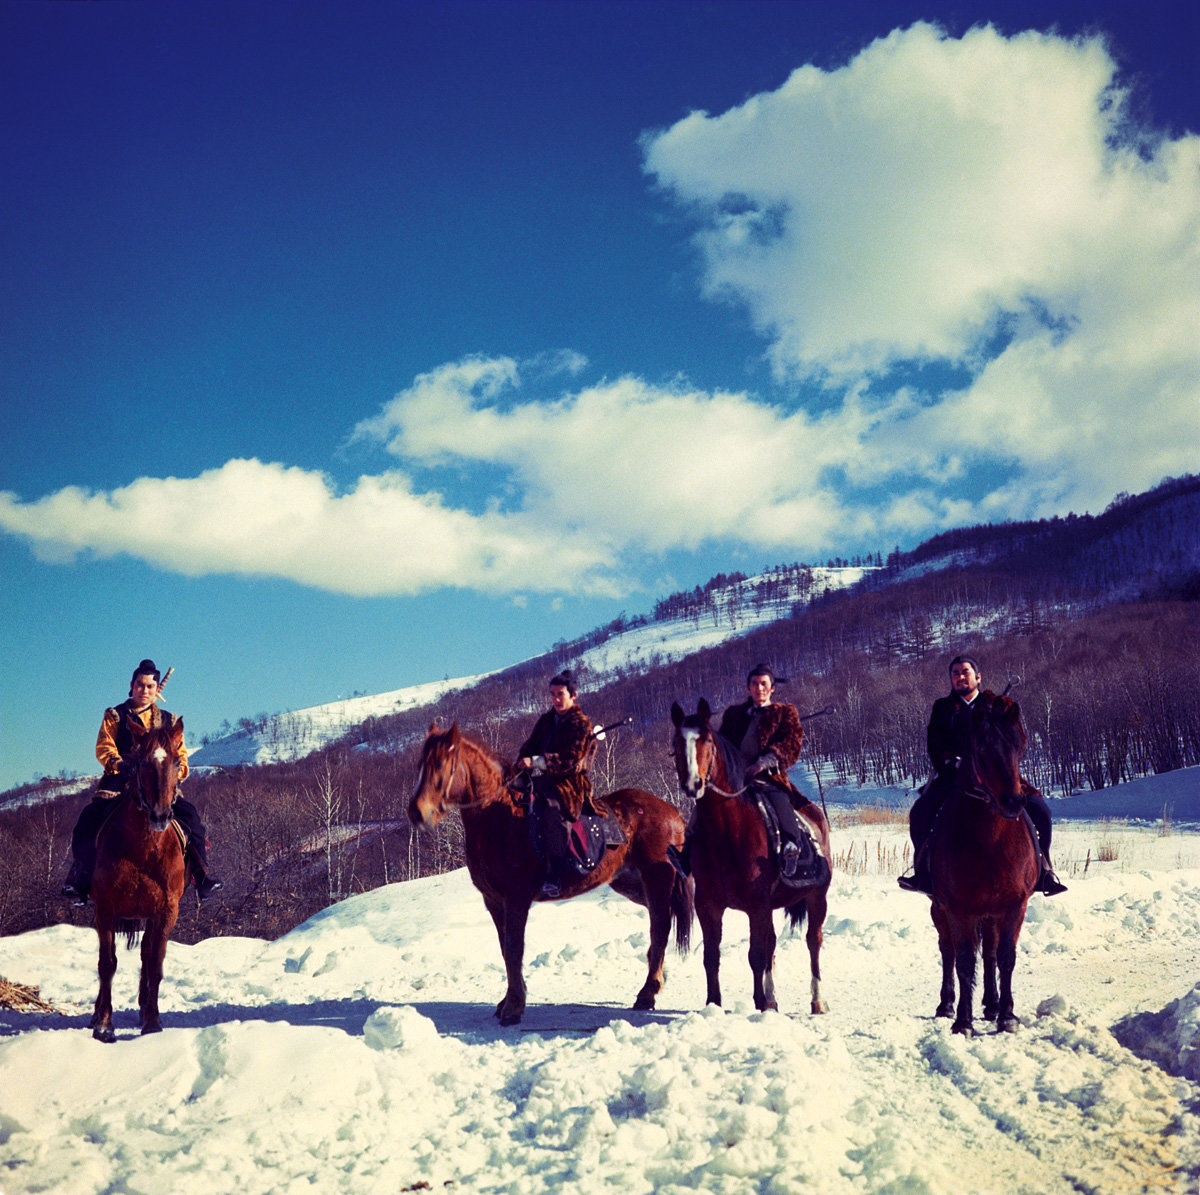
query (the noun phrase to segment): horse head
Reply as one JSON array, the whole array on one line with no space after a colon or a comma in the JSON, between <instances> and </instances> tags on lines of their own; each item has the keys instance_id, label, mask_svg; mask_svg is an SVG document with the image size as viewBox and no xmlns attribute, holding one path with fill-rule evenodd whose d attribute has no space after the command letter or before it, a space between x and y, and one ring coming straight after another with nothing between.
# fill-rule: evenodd
<instances>
[{"instance_id":1,"label":"horse head","mask_svg":"<svg viewBox=\"0 0 1200 1195\"><path fill-rule=\"evenodd\" d=\"M457 721L447 730L440 729L435 721L430 727L422 750L420 770L416 788L408 809L410 819L414 825L431 828L445 815L447 805L460 804L466 793L467 772L462 758L463 739Z\"/></svg>"},{"instance_id":2,"label":"horse head","mask_svg":"<svg viewBox=\"0 0 1200 1195\"><path fill-rule=\"evenodd\" d=\"M151 829L156 832L163 832L170 823L179 781L179 762L183 738L183 718L174 717L160 726L146 729L135 719L128 720L134 744L129 770L128 790L137 805L146 815Z\"/></svg>"},{"instance_id":3,"label":"horse head","mask_svg":"<svg viewBox=\"0 0 1200 1195\"><path fill-rule=\"evenodd\" d=\"M672 704L671 715L675 730L672 742L672 753L681 790L697 801L701 798L712 775L717 759L717 748L711 725L711 710L705 698L700 697L696 714L686 715L677 701Z\"/></svg>"},{"instance_id":4,"label":"horse head","mask_svg":"<svg viewBox=\"0 0 1200 1195\"><path fill-rule=\"evenodd\" d=\"M1010 820L1021 816L1025 802L1019 767L1026 741L1019 705L1007 697L995 697L974 716L970 749L964 761L963 773L968 794L989 801L1001 816Z\"/></svg>"}]
</instances>

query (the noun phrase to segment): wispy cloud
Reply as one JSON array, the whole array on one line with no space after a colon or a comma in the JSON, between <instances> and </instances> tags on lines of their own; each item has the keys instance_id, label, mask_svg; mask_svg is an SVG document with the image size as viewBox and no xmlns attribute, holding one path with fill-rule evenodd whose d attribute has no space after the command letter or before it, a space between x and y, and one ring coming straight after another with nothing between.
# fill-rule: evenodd
<instances>
[{"instance_id":1,"label":"wispy cloud","mask_svg":"<svg viewBox=\"0 0 1200 1195\"><path fill-rule=\"evenodd\" d=\"M767 340L780 387L773 398L651 383L631 375L585 385L583 358L569 350L522 363L507 357L470 357L431 368L350 433L350 444L379 446L394 458L388 469L341 490L323 474L243 459L191 479L142 479L108 494L66 488L32 503L0 493L0 528L29 540L45 558L126 553L187 575L214 572L284 576L301 584L354 594L410 594L451 585L499 593L622 593L665 553L723 544L800 557L843 551L850 542L874 547L970 521L1097 508L1119 489L1138 489L1200 464L1200 138L1156 139L1129 124L1111 59L1101 41L977 30L956 41L923 24L874 43L838 71L802 67L779 89L717 116L698 113L642 140L647 172L695 218L705 293L744 305ZM449 501L426 480L445 467L494 479L473 501ZM920 390L898 381L905 366L950 365L961 375L954 388ZM980 473L1006 480L981 486Z\"/></svg>"}]
</instances>

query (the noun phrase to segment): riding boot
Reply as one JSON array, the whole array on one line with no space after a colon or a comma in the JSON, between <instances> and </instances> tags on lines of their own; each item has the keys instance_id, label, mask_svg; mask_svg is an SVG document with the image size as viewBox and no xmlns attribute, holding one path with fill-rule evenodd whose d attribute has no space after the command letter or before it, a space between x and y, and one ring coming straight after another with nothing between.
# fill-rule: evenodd
<instances>
[{"instance_id":1,"label":"riding boot","mask_svg":"<svg viewBox=\"0 0 1200 1195\"><path fill-rule=\"evenodd\" d=\"M203 902L223 887L223 881L208 874L204 853L193 842L189 842L186 854L186 862L196 888L198 901Z\"/></svg>"},{"instance_id":2,"label":"riding boot","mask_svg":"<svg viewBox=\"0 0 1200 1195\"><path fill-rule=\"evenodd\" d=\"M1048 897L1060 894L1067 890L1067 886L1060 881L1054 871L1048 855L1042 854L1040 858L1040 871L1037 890Z\"/></svg>"},{"instance_id":3,"label":"riding boot","mask_svg":"<svg viewBox=\"0 0 1200 1195\"><path fill-rule=\"evenodd\" d=\"M61 894L69 899L72 905L76 907L82 907L86 906L90 891L92 867L92 860L87 860L76 858L72 863L65 881L61 889Z\"/></svg>"},{"instance_id":4,"label":"riding boot","mask_svg":"<svg viewBox=\"0 0 1200 1195\"><path fill-rule=\"evenodd\" d=\"M668 844L666 853L669 861L681 878L687 879L691 870L690 860L691 842L691 836L689 832L685 836L683 845L678 847L675 843Z\"/></svg>"},{"instance_id":5,"label":"riding boot","mask_svg":"<svg viewBox=\"0 0 1200 1195\"><path fill-rule=\"evenodd\" d=\"M782 844L780 852L780 873L785 878L791 878L795 875L801 856L799 845L791 839L786 839Z\"/></svg>"},{"instance_id":6,"label":"riding boot","mask_svg":"<svg viewBox=\"0 0 1200 1195\"><path fill-rule=\"evenodd\" d=\"M912 876L901 875L897 878L898 886L907 891L917 892L932 896L933 892L932 878L929 867L928 853L923 843L914 860Z\"/></svg>"}]
</instances>

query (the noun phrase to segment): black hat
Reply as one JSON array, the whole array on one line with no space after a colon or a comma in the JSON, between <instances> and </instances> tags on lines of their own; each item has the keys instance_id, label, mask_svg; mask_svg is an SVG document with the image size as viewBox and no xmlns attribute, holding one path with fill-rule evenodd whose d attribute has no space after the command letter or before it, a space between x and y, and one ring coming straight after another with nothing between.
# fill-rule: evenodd
<instances>
[{"instance_id":1,"label":"black hat","mask_svg":"<svg viewBox=\"0 0 1200 1195\"><path fill-rule=\"evenodd\" d=\"M957 655L950 663L947 670L953 672L954 667L961 663L969 664L974 670L977 675L982 675L982 671L976 659L972 655Z\"/></svg>"},{"instance_id":2,"label":"black hat","mask_svg":"<svg viewBox=\"0 0 1200 1195\"><path fill-rule=\"evenodd\" d=\"M748 685L753 678L757 676L766 676L770 678L772 685L788 683L787 678L777 675L768 665L760 663L752 668L747 675L746 683Z\"/></svg>"}]
</instances>

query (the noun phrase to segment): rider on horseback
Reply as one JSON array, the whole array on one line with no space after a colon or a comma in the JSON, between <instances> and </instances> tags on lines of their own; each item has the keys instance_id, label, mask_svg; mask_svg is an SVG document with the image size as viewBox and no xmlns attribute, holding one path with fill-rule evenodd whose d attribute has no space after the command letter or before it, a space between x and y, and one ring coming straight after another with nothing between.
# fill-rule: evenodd
<instances>
[{"instance_id":1,"label":"rider on horseback","mask_svg":"<svg viewBox=\"0 0 1200 1195\"><path fill-rule=\"evenodd\" d=\"M597 748L592 723L578 705L576 684L571 670L563 670L549 681L551 708L541 715L530 734L518 751L514 767L518 771L528 773L532 781L530 813L534 826L540 826L540 840L533 845L540 850L547 867L541 894L551 898L560 896L560 883L570 852L569 828L585 810L597 813L587 769Z\"/></svg>"},{"instance_id":2,"label":"rider on horseback","mask_svg":"<svg viewBox=\"0 0 1200 1195\"><path fill-rule=\"evenodd\" d=\"M123 791L127 759L133 752L133 737L127 721L132 719L148 730L170 722L171 715L157 706L160 692L160 674L153 661L146 658L139 663L131 679L129 698L121 704L106 710L97 736L96 755L105 770L91 801L81 812L72 836L73 863L61 891L78 908L87 904L96 856L96 835L113 808L113 802ZM223 882L208 875L206 835L198 812L190 802L177 795L172 816L183 827L188 839L187 860L200 900L205 900L222 886ZM188 775L187 750L180 738L178 758L180 782Z\"/></svg>"},{"instance_id":3,"label":"rider on horseback","mask_svg":"<svg viewBox=\"0 0 1200 1195\"><path fill-rule=\"evenodd\" d=\"M910 810L910 833L914 847L914 875L898 877L900 888L932 895L932 879L929 869L930 836L945 798L955 789L960 765L969 753L975 713L997 700L993 691L980 689L982 674L974 657L959 655L950 663L951 693L934 701L927 731L927 751L936 773L925 785ZM1022 781L1026 809L1037 833L1041 871L1037 889L1047 895L1056 895L1067 890L1052 870L1049 853L1052 832L1050 811L1042 794L1031 785Z\"/></svg>"},{"instance_id":4,"label":"rider on horseback","mask_svg":"<svg viewBox=\"0 0 1200 1195\"><path fill-rule=\"evenodd\" d=\"M789 703L773 703L772 698L776 683L788 683L765 664L758 664L747 675L747 700L725 708L718 732L737 747L746 765L745 776L770 805L778 821L782 838L780 870L785 878L794 874L802 853L800 845L805 835L795 812L812 804L789 780L787 771L799 759L803 737L803 728L797 709ZM694 815L682 849L668 852L685 875L690 871L690 848Z\"/></svg>"}]
</instances>

